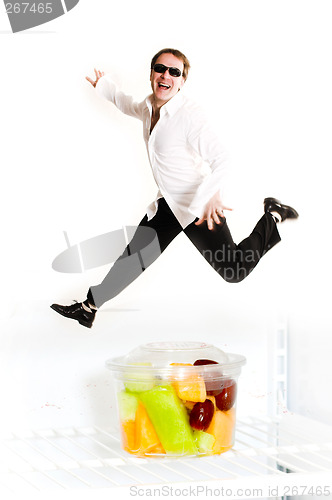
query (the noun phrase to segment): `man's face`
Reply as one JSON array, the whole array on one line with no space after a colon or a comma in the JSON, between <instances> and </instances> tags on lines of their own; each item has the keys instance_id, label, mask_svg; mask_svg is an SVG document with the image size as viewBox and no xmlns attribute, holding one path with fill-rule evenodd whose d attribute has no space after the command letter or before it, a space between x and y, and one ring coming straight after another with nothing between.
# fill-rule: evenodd
<instances>
[{"instance_id":1,"label":"man's face","mask_svg":"<svg viewBox=\"0 0 332 500\"><path fill-rule=\"evenodd\" d=\"M159 105L163 105L170 99L177 94L178 90L182 87L185 81L183 76L177 77L171 76L168 69L165 73L157 73L152 68L150 77L151 85L154 97ZM182 75L183 69L183 61L170 53L163 53L157 58L156 64L162 64L168 67L174 67L179 69Z\"/></svg>"}]
</instances>

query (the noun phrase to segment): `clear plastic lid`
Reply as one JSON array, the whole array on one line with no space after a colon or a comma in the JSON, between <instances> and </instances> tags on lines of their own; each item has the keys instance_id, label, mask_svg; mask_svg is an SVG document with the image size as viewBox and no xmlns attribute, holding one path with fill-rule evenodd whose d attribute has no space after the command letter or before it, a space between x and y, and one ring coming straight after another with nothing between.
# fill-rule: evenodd
<instances>
[{"instance_id":1,"label":"clear plastic lid","mask_svg":"<svg viewBox=\"0 0 332 500\"><path fill-rule=\"evenodd\" d=\"M226 353L220 349L211 344L199 342L179 341L177 342L154 342L139 346L125 355L120 357L110 359L106 362L106 366L118 376L124 374L128 377L131 372L133 376L139 373L148 373L152 371L163 377L182 369L208 373L217 377L229 375L236 375L240 373L240 368L245 364L246 360L244 356L238 354ZM216 362L212 364L202 364L195 366L193 364L199 360L204 361L212 361ZM190 366L177 366L177 364L183 365L187 364Z\"/></svg>"}]
</instances>

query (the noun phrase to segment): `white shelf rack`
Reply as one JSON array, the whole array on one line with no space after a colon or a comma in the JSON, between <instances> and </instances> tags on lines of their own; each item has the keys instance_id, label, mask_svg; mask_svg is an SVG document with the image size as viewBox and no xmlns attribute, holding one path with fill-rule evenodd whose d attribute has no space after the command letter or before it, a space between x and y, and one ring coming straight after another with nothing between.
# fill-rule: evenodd
<instances>
[{"instance_id":1,"label":"white shelf rack","mask_svg":"<svg viewBox=\"0 0 332 500\"><path fill-rule=\"evenodd\" d=\"M236 442L233 449L219 456L172 458L138 458L131 456L122 450L116 431L97 427L36 430L32 430L12 433L2 440L0 446L1 453L0 486L1 498L10 498L11 494L41 492L49 494L56 493L93 491L102 490L110 493L135 486L159 486L172 483L191 484L198 481L202 484L218 480L227 480L228 486L242 480L255 478L257 486L268 477L274 480L281 480L290 475L308 475L312 480L324 473L332 479L332 427L328 426L288 413L275 418L261 417L250 417L239 419L237 423ZM320 498L329 498L325 495Z\"/></svg>"}]
</instances>

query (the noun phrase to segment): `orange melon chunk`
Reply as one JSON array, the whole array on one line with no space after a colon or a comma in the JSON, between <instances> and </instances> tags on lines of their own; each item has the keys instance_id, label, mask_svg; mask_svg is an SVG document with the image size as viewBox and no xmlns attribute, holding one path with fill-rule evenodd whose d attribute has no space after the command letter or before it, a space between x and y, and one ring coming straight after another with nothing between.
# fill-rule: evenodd
<instances>
[{"instance_id":1,"label":"orange melon chunk","mask_svg":"<svg viewBox=\"0 0 332 500\"><path fill-rule=\"evenodd\" d=\"M143 404L140 401L136 412L135 425L135 445L137 450L139 454L143 454L151 452L151 450L157 447L161 447L163 449L157 434L149 418L146 410Z\"/></svg>"},{"instance_id":2,"label":"orange melon chunk","mask_svg":"<svg viewBox=\"0 0 332 500\"><path fill-rule=\"evenodd\" d=\"M174 377L172 383L175 390L179 398L182 400L193 402L204 402L206 398L206 388L204 380L199 374L195 373L188 374L181 380L176 380ZM193 366L192 364L184 363L172 363L171 366L179 366L177 367L186 366Z\"/></svg>"},{"instance_id":3,"label":"orange melon chunk","mask_svg":"<svg viewBox=\"0 0 332 500\"><path fill-rule=\"evenodd\" d=\"M135 428L136 430L135 421L133 420L128 420L126 421L122 421L120 426L121 428L121 433L123 449L129 452L130 453L135 453L136 451L136 438L135 433L136 435Z\"/></svg>"},{"instance_id":4,"label":"orange melon chunk","mask_svg":"<svg viewBox=\"0 0 332 500\"><path fill-rule=\"evenodd\" d=\"M212 449L212 453L219 454L230 449L233 445L233 441L235 425L235 407L227 411L215 411L214 415L210 424L206 432L212 434L215 438L215 442Z\"/></svg>"},{"instance_id":5,"label":"orange melon chunk","mask_svg":"<svg viewBox=\"0 0 332 500\"><path fill-rule=\"evenodd\" d=\"M163 447L161 443L157 445L151 449L149 453L152 454L164 454L166 453L164 448Z\"/></svg>"},{"instance_id":6,"label":"orange melon chunk","mask_svg":"<svg viewBox=\"0 0 332 500\"><path fill-rule=\"evenodd\" d=\"M196 403L191 401L187 401L183 400L183 402L186 408L191 411Z\"/></svg>"}]
</instances>

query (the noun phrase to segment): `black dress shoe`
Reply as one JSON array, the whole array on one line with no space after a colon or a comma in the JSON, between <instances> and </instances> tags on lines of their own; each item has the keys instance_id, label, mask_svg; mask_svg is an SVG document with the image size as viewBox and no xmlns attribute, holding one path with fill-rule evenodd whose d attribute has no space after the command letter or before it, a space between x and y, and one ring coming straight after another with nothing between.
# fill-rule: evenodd
<instances>
[{"instance_id":1,"label":"black dress shoe","mask_svg":"<svg viewBox=\"0 0 332 500\"><path fill-rule=\"evenodd\" d=\"M287 205L282 204L280 201L274 198L270 197L264 199L264 207L265 213L277 212L280 216L281 218L281 222L287 219L294 219L298 218L299 215L297 211L293 208Z\"/></svg>"},{"instance_id":2,"label":"black dress shoe","mask_svg":"<svg viewBox=\"0 0 332 500\"><path fill-rule=\"evenodd\" d=\"M76 302L78 303L73 304L69 306L65 306L57 304L52 304L50 307L58 313L68 318L77 320L80 324L86 327L91 328L95 318L96 310L91 308L89 312L83 307L82 303Z\"/></svg>"}]
</instances>

